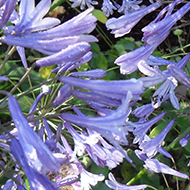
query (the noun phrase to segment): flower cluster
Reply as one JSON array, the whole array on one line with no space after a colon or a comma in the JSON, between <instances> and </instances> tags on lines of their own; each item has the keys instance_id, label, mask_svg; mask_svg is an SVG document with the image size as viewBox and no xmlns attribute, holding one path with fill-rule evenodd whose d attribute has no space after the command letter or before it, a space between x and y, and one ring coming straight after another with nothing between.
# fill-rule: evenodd
<instances>
[{"instance_id":1,"label":"flower cluster","mask_svg":"<svg viewBox=\"0 0 190 190\"><path fill-rule=\"evenodd\" d=\"M1 43L13 46L12 50L17 50L19 56L24 67L19 70L24 71L22 76L11 90L2 87L0 91L1 95L0 111L8 115L0 125L0 149L2 153L0 165L1 170L6 174L6 182L0 187L4 190L8 189L55 190L62 189L87 190L98 183L104 181L106 175L92 173L84 160L89 159L98 167L114 169L126 159L132 166L136 167L134 156L139 159L145 169L157 173L167 174L186 179L190 179L187 173L178 171L161 162L156 155L160 154L174 161L169 149L165 150L162 146L167 135L175 125L177 117L166 119L168 112L162 109L162 105L169 99L173 108L177 110L181 109L180 100L174 92L180 83L190 90L190 79L187 73L183 71L190 59L190 53L185 53L182 59L175 62L151 55L153 51L166 39L170 32L171 27L185 15L190 9L190 3L186 2L180 8L175 9L176 5L185 2L181 0L176 0L163 7L155 19L142 29L143 35L143 46L122 55L116 58L115 64L119 66L121 74L130 74L138 70L140 78L113 80L105 80L107 72L101 68L91 69L82 69L93 56L91 49L91 42L98 42L97 38L90 33L96 28L96 17L92 15L93 6L99 2L88 0L72 0L72 7L80 6L83 10L87 4L88 9L69 20L63 23L57 18L48 17L47 14L51 6L51 0L42 0L35 6L35 0L1 0L0 5L0 27L2 31ZM134 26L147 14L156 10L163 5L161 1L153 2L148 6L141 5L142 0L123 0L121 6L108 0L104 0L102 10L106 16L113 14L113 9L125 13L121 17L108 19L105 25L117 38L129 33ZM112 189L144 189L151 186L147 184L133 185L119 183L111 172L107 172L109 180L105 180L105 185ZM5 68L11 53L9 51L0 67L0 82L15 84L9 76L9 67ZM40 72L45 68L51 68L49 76L36 84L30 80L30 74L36 70ZM28 48L41 57L35 59L32 66L28 66L28 60L25 52ZM155 88L149 103L139 106L147 89ZM178 140L182 147L186 146L190 137L190 130L184 133ZM156 135L150 135L163 120L162 127ZM22 85L28 76L30 88L25 90L26 84ZM160 109L161 113L152 114L156 109ZM129 154L129 150L133 150L134 155ZM7 162L8 158L11 162Z\"/></svg>"}]
</instances>

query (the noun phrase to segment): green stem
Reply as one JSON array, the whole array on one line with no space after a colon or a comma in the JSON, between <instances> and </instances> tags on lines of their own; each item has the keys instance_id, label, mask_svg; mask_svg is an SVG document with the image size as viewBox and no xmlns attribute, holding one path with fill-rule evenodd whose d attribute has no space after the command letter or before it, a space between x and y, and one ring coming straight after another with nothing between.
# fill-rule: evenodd
<instances>
[{"instance_id":1,"label":"green stem","mask_svg":"<svg viewBox=\"0 0 190 190\"><path fill-rule=\"evenodd\" d=\"M0 66L0 77L3 71L4 67L6 63L8 61L11 56L15 52L16 49L16 47L14 46L11 48L11 50L10 50L10 45L7 51L9 51L6 55L2 64L1 64L1 66ZM10 51L9 50L10 50Z\"/></svg>"}]
</instances>

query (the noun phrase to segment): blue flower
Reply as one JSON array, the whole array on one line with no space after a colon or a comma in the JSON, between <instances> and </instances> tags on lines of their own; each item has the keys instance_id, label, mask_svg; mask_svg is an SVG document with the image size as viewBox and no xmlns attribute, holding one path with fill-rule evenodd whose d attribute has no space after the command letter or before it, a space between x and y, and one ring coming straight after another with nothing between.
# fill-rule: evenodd
<instances>
[{"instance_id":1,"label":"blue flower","mask_svg":"<svg viewBox=\"0 0 190 190\"><path fill-rule=\"evenodd\" d=\"M170 33L169 29L180 19L182 18L182 16L190 10L190 3L185 4L184 6L174 13L172 15L170 11L174 9L169 9L170 7L174 8L174 7L177 2L178 1L175 1L170 4L160 12L160 13L156 18L155 20L141 30L144 32L142 40L145 44L145 45L128 53L122 55L115 60L115 64L119 65L120 67L120 72L123 74L129 74L137 70L137 66L140 61L142 60L146 61L158 45L160 45ZM166 11L168 11L165 18L161 20L161 19Z\"/></svg>"},{"instance_id":2,"label":"blue flower","mask_svg":"<svg viewBox=\"0 0 190 190\"><path fill-rule=\"evenodd\" d=\"M92 130L88 129L87 128L88 134L83 131L83 133L81 134L77 133L76 130L74 130L70 124L66 122L65 125L65 126L73 137L75 148L74 150L78 156L82 156L84 153L84 151L87 151L92 160L98 165L102 167L107 166L110 168L113 168L117 166L117 164L121 163L123 161L123 157L122 153L117 150L103 139L100 134ZM102 145L102 146L100 145L101 143Z\"/></svg>"},{"instance_id":3,"label":"blue flower","mask_svg":"<svg viewBox=\"0 0 190 190\"><path fill-rule=\"evenodd\" d=\"M17 2L17 0L1 0L0 3L0 28L5 28L8 21L9 20L12 13L14 9Z\"/></svg>"},{"instance_id":4,"label":"blue flower","mask_svg":"<svg viewBox=\"0 0 190 190\"><path fill-rule=\"evenodd\" d=\"M99 133L104 137L122 153L131 164L133 162L132 161L128 156L125 151L121 148L120 144L123 145L128 145L128 140L127 142L126 136L128 133L125 127L126 121L130 112L131 108L129 107L129 103L132 97L132 93L128 92L126 99L124 99L122 103L117 109L117 110L106 116L98 117L87 117L74 115L65 113L61 114L62 119L69 122L95 131Z\"/></svg>"},{"instance_id":5,"label":"blue flower","mask_svg":"<svg viewBox=\"0 0 190 190\"><path fill-rule=\"evenodd\" d=\"M182 147L185 147L188 143L188 141L190 137L190 133L189 133L184 137L179 141L179 142Z\"/></svg>"},{"instance_id":6,"label":"blue flower","mask_svg":"<svg viewBox=\"0 0 190 190\"><path fill-rule=\"evenodd\" d=\"M108 16L113 14L113 10L114 10L118 9L112 4L113 3L109 1L111 0L104 0L102 6L101 10L102 10L105 16L110 17Z\"/></svg>"},{"instance_id":7,"label":"blue flower","mask_svg":"<svg viewBox=\"0 0 190 190\"><path fill-rule=\"evenodd\" d=\"M138 66L139 70L144 74L149 76L138 79L142 81L145 87L155 86L156 85L162 82L164 83L154 92L154 93L152 97L152 107L157 108L161 105L161 103L167 99L169 97L167 97L169 94L170 100L171 102L174 107L174 108L179 109L179 103L176 96L174 91L178 84L175 78L171 76L167 70L163 71L160 71L156 66L153 68L147 65L144 61L140 61L138 64Z\"/></svg>"},{"instance_id":8,"label":"blue flower","mask_svg":"<svg viewBox=\"0 0 190 190\"><path fill-rule=\"evenodd\" d=\"M60 167L60 163L49 149L44 143L41 138L37 135L29 125L21 110L21 109L16 99L12 96L10 96L8 102L10 112L16 127L18 131L18 135L19 141L26 157L27 161L33 169L42 174L44 174L50 171L58 171Z\"/></svg>"},{"instance_id":9,"label":"blue flower","mask_svg":"<svg viewBox=\"0 0 190 190\"><path fill-rule=\"evenodd\" d=\"M60 106L67 98L71 95L72 89L71 85L67 84L63 85L65 86L62 86L58 92L57 97L54 99L53 104L54 107Z\"/></svg>"},{"instance_id":10,"label":"blue flower","mask_svg":"<svg viewBox=\"0 0 190 190\"><path fill-rule=\"evenodd\" d=\"M156 159L147 159L144 161L145 163L144 167L149 170L152 171L154 171L156 173L161 173L173 175L178 177L187 179L189 178L188 175L177 171L164 164L160 162Z\"/></svg>"},{"instance_id":11,"label":"blue flower","mask_svg":"<svg viewBox=\"0 0 190 190\"><path fill-rule=\"evenodd\" d=\"M186 75L187 74L178 67L174 65L168 65L167 70L168 68L169 73L177 80L188 88L190 89L190 78Z\"/></svg>"},{"instance_id":12,"label":"blue flower","mask_svg":"<svg viewBox=\"0 0 190 190\"><path fill-rule=\"evenodd\" d=\"M85 7L86 4L90 9L92 6L92 5L96 5L99 3L97 1L89 0L71 0L69 1L73 2L72 7L76 7L80 6L80 8L82 11Z\"/></svg>"},{"instance_id":13,"label":"blue flower","mask_svg":"<svg viewBox=\"0 0 190 190\"><path fill-rule=\"evenodd\" d=\"M174 1L162 10L159 14L154 21L153 21L148 25L142 29L143 33L143 36L142 41L146 43L144 44L148 44L150 45L156 43L156 40L157 42L159 38L163 38L162 42L166 37L167 37L170 32L169 29L180 19L190 10L190 3L188 3L181 7L179 10L172 14L171 13L174 8L174 7L178 2L179 1ZM162 18L166 11L167 11L166 17L162 19Z\"/></svg>"},{"instance_id":14,"label":"blue flower","mask_svg":"<svg viewBox=\"0 0 190 190\"><path fill-rule=\"evenodd\" d=\"M105 96L113 99L120 100L120 101L126 97L126 95L129 91L132 93L133 97L132 96L133 101L137 101L139 97L140 94L143 93L143 83L139 80L137 80L133 78L129 80L108 81L102 80L88 80L71 77L61 76L60 79L60 81L64 83L69 84L72 86L84 89L89 90L97 94Z\"/></svg>"},{"instance_id":15,"label":"blue flower","mask_svg":"<svg viewBox=\"0 0 190 190\"><path fill-rule=\"evenodd\" d=\"M118 12L124 12L122 13L126 14L136 11L140 9L140 6L138 4L142 3L143 0L123 0L121 7L118 9Z\"/></svg>"},{"instance_id":16,"label":"blue flower","mask_svg":"<svg viewBox=\"0 0 190 190\"><path fill-rule=\"evenodd\" d=\"M160 2L158 2L139 10L132 13L129 13L118 18L112 18L107 21L106 24L107 29L112 29L111 33L115 34L115 37L120 37L130 32L133 27L147 14L153 11L160 6L161 6L162 3ZM129 3L128 1L127 3Z\"/></svg>"},{"instance_id":17,"label":"blue flower","mask_svg":"<svg viewBox=\"0 0 190 190\"><path fill-rule=\"evenodd\" d=\"M141 143L144 139L144 137L152 125L153 125L157 122L163 117L164 117L165 113L162 113L157 116L148 121L142 122L138 122L134 123L129 121L130 122L126 123L136 128L133 131L133 133L135 137L133 141L134 144L138 142L139 142L140 145Z\"/></svg>"},{"instance_id":18,"label":"blue flower","mask_svg":"<svg viewBox=\"0 0 190 190\"><path fill-rule=\"evenodd\" d=\"M154 138L147 141L146 140L140 144L140 149L142 149L142 153L146 153L149 158L153 157L157 153L160 148L163 141L165 137L173 125L174 124L174 120L170 121L169 123L161 133L160 133Z\"/></svg>"},{"instance_id":19,"label":"blue flower","mask_svg":"<svg viewBox=\"0 0 190 190\"><path fill-rule=\"evenodd\" d=\"M95 23L97 19L91 14L93 8L89 9L68 21L60 25L57 25L61 22L57 19L53 18L43 18L50 8L51 2L50 0L41 0L34 9L34 0L28 1L21 0L19 12L20 15L16 16L17 19L13 21L14 27L13 25L8 27L3 31L6 35L0 39L5 43L16 46L24 66L27 67L26 59L24 51L24 47L31 48L50 56L35 62L37 66L46 66L54 64L58 64L60 65L67 62L78 61L82 60L85 55L89 53L90 47L89 42L93 42L98 40L94 36L88 35L95 27L96 25Z\"/></svg>"},{"instance_id":20,"label":"blue flower","mask_svg":"<svg viewBox=\"0 0 190 190\"><path fill-rule=\"evenodd\" d=\"M112 173L110 173L108 174L109 180L105 180L106 185L110 188L112 189L119 190L142 190L146 188L148 186L144 184L140 185L127 185L118 183L115 179Z\"/></svg>"},{"instance_id":21,"label":"blue flower","mask_svg":"<svg viewBox=\"0 0 190 190\"><path fill-rule=\"evenodd\" d=\"M58 188L56 184L51 182L45 174L39 173L32 167L31 166L29 161L28 163L28 159L26 156L25 150L21 144L17 139L13 138L11 141L11 152L14 156L16 159L24 169L26 175L28 179L30 184L30 188L33 189L39 189L39 188L43 189L47 189L58 190ZM45 161L48 162L48 160Z\"/></svg>"}]
</instances>

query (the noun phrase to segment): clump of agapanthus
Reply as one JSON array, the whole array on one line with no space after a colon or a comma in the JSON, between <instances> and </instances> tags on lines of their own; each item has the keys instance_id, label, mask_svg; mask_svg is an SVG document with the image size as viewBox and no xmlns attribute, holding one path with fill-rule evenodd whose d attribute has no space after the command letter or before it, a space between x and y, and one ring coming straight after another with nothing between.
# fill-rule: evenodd
<instances>
[{"instance_id":1,"label":"clump of agapanthus","mask_svg":"<svg viewBox=\"0 0 190 190\"><path fill-rule=\"evenodd\" d=\"M138 63L142 60L146 61L152 53L156 48L159 45L164 41L169 34L170 32L170 28L187 13L190 9L190 3L187 3L174 13L172 15L172 12L176 4L180 3L182 1L174 1L164 8L152 22L148 25L142 29L143 33L143 36L142 41L144 42L144 46L141 47L130 52L124 54L119 57L115 60L115 64L119 65L121 73L125 74L129 74L137 70L138 66L137 68ZM122 29L125 30L125 28Z\"/></svg>"},{"instance_id":2,"label":"clump of agapanthus","mask_svg":"<svg viewBox=\"0 0 190 190\"><path fill-rule=\"evenodd\" d=\"M95 27L96 18L91 14L93 8L89 9L73 18L65 23L61 24L59 19L47 17L43 18L47 13L51 5L51 0L41 0L35 8L34 4L34 0L29 1L21 0L19 8L19 12L14 11L14 19L10 20L12 24L11 26L7 26L4 30L5 35L1 39L2 42L12 45L16 46L18 52L20 56L24 66L27 67L26 56L25 58L24 48L31 48L50 56L36 61L35 65L40 66L46 66L58 64L59 65L66 64L67 62L80 61L85 55L89 53L90 49L89 41L90 42L98 41L94 36L88 35Z\"/></svg>"}]
</instances>

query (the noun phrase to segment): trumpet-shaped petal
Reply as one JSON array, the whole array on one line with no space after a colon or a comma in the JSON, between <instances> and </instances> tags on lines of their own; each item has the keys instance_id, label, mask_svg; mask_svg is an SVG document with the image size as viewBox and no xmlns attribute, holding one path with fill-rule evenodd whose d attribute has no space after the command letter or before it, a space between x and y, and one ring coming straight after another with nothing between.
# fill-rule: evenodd
<instances>
[{"instance_id":1,"label":"trumpet-shaped petal","mask_svg":"<svg viewBox=\"0 0 190 190\"><path fill-rule=\"evenodd\" d=\"M17 0L1 0L0 3L0 28L6 27L5 26L7 23L14 9L17 2Z\"/></svg>"},{"instance_id":2,"label":"trumpet-shaped petal","mask_svg":"<svg viewBox=\"0 0 190 190\"><path fill-rule=\"evenodd\" d=\"M140 145L142 141L143 141L144 137L152 125L153 125L157 122L163 117L164 117L165 113L162 113L152 119L146 122L135 122L137 123L128 122L128 124L133 126L134 127L136 128L133 131L133 133L135 137L133 141L134 144L138 142L139 142Z\"/></svg>"},{"instance_id":3,"label":"trumpet-shaped petal","mask_svg":"<svg viewBox=\"0 0 190 190\"><path fill-rule=\"evenodd\" d=\"M105 77L107 73L102 69L95 69L93 70L84 71L78 72L73 72L70 74L71 76L80 77L88 77L92 79L101 78Z\"/></svg>"},{"instance_id":4,"label":"trumpet-shaped petal","mask_svg":"<svg viewBox=\"0 0 190 190\"><path fill-rule=\"evenodd\" d=\"M107 29L111 29L112 30L111 33L115 34L115 37L120 37L130 32L133 27L147 14L153 11L159 7L160 5L161 7L161 2L156 2L158 3L155 3L139 10L131 13L129 13L118 18L112 18L107 21L106 24Z\"/></svg>"},{"instance_id":5,"label":"trumpet-shaped petal","mask_svg":"<svg viewBox=\"0 0 190 190\"><path fill-rule=\"evenodd\" d=\"M140 144L140 148L141 148L143 153L146 153L149 158L153 157L158 151L159 150L164 139L167 134L173 125L174 124L174 120L170 121L169 123L161 133L160 133L154 138L150 140L143 142Z\"/></svg>"},{"instance_id":6,"label":"trumpet-shaped petal","mask_svg":"<svg viewBox=\"0 0 190 190\"><path fill-rule=\"evenodd\" d=\"M30 167L31 167L38 172L44 174L50 171L58 171L60 166L60 164L57 159L56 159L52 153L44 143L42 140L30 127L26 119L22 113L21 109L16 99L12 96L10 96L8 102L10 112L16 127L17 127L18 131L18 137L28 163L30 163Z\"/></svg>"},{"instance_id":7,"label":"trumpet-shaped petal","mask_svg":"<svg viewBox=\"0 0 190 190\"><path fill-rule=\"evenodd\" d=\"M189 178L187 174L181 173L175 170L164 164L160 162L156 159L147 159L144 161L145 163L144 167L149 170L152 171L156 172L157 173L161 173L173 175L181 178L187 179Z\"/></svg>"},{"instance_id":8,"label":"trumpet-shaped petal","mask_svg":"<svg viewBox=\"0 0 190 190\"><path fill-rule=\"evenodd\" d=\"M74 115L65 113L61 114L62 119L71 123L77 124L78 125L82 127L93 130L99 133L104 137L120 151L126 158L132 164L132 160L128 157L126 153L121 147L119 144L125 145L129 144L126 138L127 132L123 126L126 122L126 120L130 112L130 110L129 103L132 97L132 95L129 91L128 94L126 98L123 102L117 109L117 110L113 112L107 116L97 117L87 117Z\"/></svg>"},{"instance_id":9,"label":"trumpet-shaped petal","mask_svg":"<svg viewBox=\"0 0 190 190\"><path fill-rule=\"evenodd\" d=\"M71 85L65 84L65 85L61 87L61 88L58 92L58 94L54 101L53 102L53 106L55 107L60 105L71 95L72 89Z\"/></svg>"},{"instance_id":10,"label":"trumpet-shaped petal","mask_svg":"<svg viewBox=\"0 0 190 190\"><path fill-rule=\"evenodd\" d=\"M106 94L107 94L108 97L110 93L112 93L110 97L115 97L114 94L123 95L124 95L124 98L129 90L133 94L141 94L143 91L143 83L140 81L135 79L125 80L111 81L97 80L93 80L77 79L79 78L61 76L60 79L61 82L66 83L79 88L83 88L98 93L102 92Z\"/></svg>"},{"instance_id":11,"label":"trumpet-shaped petal","mask_svg":"<svg viewBox=\"0 0 190 190\"><path fill-rule=\"evenodd\" d=\"M36 65L41 67L54 65L55 64L61 64L62 61L67 62L69 62L78 60L83 57L86 53L90 51L90 45L87 43L85 42L81 42L73 45L70 45L66 48L60 51L59 52L47 57L40 59L35 62Z\"/></svg>"},{"instance_id":12,"label":"trumpet-shaped petal","mask_svg":"<svg viewBox=\"0 0 190 190\"><path fill-rule=\"evenodd\" d=\"M33 31L37 31L47 29L52 27L60 23L59 19L55 18L47 18L49 17L43 18L47 13L48 12L51 5L51 1L49 0L41 0L37 5L35 9L35 4L34 0L21 0L19 9L19 13L18 19L14 27L11 27L11 34L13 34L19 36L19 35L29 33Z\"/></svg>"},{"instance_id":13,"label":"trumpet-shaped petal","mask_svg":"<svg viewBox=\"0 0 190 190\"><path fill-rule=\"evenodd\" d=\"M188 141L190 137L190 133L189 133L184 137L179 141L179 142L182 147L185 147L188 143Z\"/></svg>"},{"instance_id":14,"label":"trumpet-shaped petal","mask_svg":"<svg viewBox=\"0 0 190 190\"><path fill-rule=\"evenodd\" d=\"M181 69L174 65L169 65L168 68L167 68L171 75L177 80L183 84L188 88L190 89L190 79Z\"/></svg>"},{"instance_id":15,"label":"trumpet-shaped petal","mask_svg":"<svg viewBox=\"0 0 190 190\"><path fill-rule=\"evenodd\" d=\"M109 180L105 180L106 185L110 188L112 189L119 190L142 190L146 188L148 186L146 185L127 185L118 183L115 179L112 173L109 173L108 178L109 176Z\"/></svg>"},{"instance_id":16,"label":"trumpet-shaped petal","mask_svg":"<svg viewBox=\"0 0 190 190\"><path fill-rule=\"evenodd\" d=\"M142 41L143 41L147 44L153 44L157 41L160 36L163 36L168 33L169 29L180 19L190 10L190 3L188 3L186 4L177 11L175 13L171 14L171 12L177 2L176 0L169 5L167 5L173 7L167 11L169 12L165 15L167 16L161 20L162 15L158 15L157 18L148 25L141 30L144 32ZM161 12L163 11L164 12L167 10L165 9L164 8Z\"/></svg>"},{"instance_id":17,"label":"trumpet-shaped petal","mask_svg":"<svg viewBox=\"0 0 190 190\"><path fill-rule=\"evenodd\" d=\"M25 38L29 38L45 40L50 40L52 39L65 37L72 36L77 36L84 35L83 38L84 39L89 35L85 35L93 31L96 26L96 23L94 23L98 20L92 14L93 8L90 8L85 11L79 14L71 19L67 21L62 24L50 29L36 33L27 34L26 33Z\"/></svg>"},{"instance_id":18,"label":"trumpet-shaped petal","mask_svg":"<svg viewBox=\"0 0 190 190\"><path fill-rule=\"evenodd\" d=\"M26 175L28 179L30 184L30 188L33 189L39 189L39 188L43 190L50 189L54 190L58 190L58 188L56 184L51 182L45 174L38 173L35 169L31 167L30 162L28 162L28 157L27 159L25 152L25 148L24 150L21 144L17 139L13 138L11 141L11 152L24 169Z\"/></svg>"}]
</instances>

